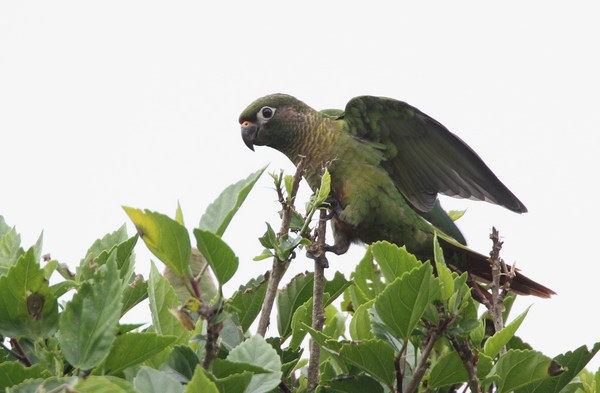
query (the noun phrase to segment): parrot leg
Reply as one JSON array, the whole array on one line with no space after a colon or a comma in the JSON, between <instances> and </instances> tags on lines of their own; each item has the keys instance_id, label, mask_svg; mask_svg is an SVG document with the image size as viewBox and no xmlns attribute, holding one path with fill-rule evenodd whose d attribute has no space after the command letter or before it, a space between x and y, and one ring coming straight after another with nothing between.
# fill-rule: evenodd
<instances>
[{"instance_id":1,"label":"parrot leg","mask_svg":"<svg viewBox=\"0 0 600 393\"><path fill-rule=\"evenodd\" d=\"M333 228L335 245L324 244L323 253L332 252L337 255L344 254L349 249L350 243L345 235L341 235L336 229L336 222L343 210L339 201L335 198L329 197L326 201L329 212L324 219L329 220L333 220ZM308 258L317 260L323 256L318 255L309 249L306 254Z\"/></svg>"}]
</instances>

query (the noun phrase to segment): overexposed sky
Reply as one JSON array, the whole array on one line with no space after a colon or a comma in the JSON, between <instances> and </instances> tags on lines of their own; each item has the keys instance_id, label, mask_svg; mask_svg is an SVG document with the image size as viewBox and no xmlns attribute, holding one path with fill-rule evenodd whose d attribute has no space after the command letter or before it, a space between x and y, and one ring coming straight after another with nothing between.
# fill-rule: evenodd
<instances>
[{"instance_id":1,"label":"overexposed sky","mask_svg":"<svg viewBox=\"0 0 600 393\"><path fill-rule=\"evenodd\" d=\"M283 154L259 146L254 154L242 143L237 120L240 112L254 99L274 92L291 93L317 109L342 108L350 98L363 94L387 96L409 102L442 123L468 143L530 210L521 216L494 205L444 198L444 207L469 210L458 223L472 248L487 254L491 225L498 227L505 240L503 258L520 266L524 273L559 292L553 299L520 298L517 310L534 304L520 330L520 337L550 356L600 341L597 282L600 274L596 227L600 217L596 202L599 175L600 31L594 2L395 2L259 2L45 1L15 2L0 2L0 214L22 234L24 248L32 244L44 229L44 251L74 268L94 240L126 223L133 232L121 204L173 214L179 200L189 231L195 227L206 206L227 186L270 162L270 170L293 169ZM270 261L255 262L250 259L263 250L256 238L264 233L266 219L278 228L276 197L268 176L262 178L224 237L240 257L241 273L225 287L229 295L250 277L269 269ZM365 250L355 245L348 255L330 258L330 275L337 269L348 274ZM150 256L140 241L137 270L147 276ZM312 261L299 258L290 274L312 268ZM149 311L139 307L133 317L137 322L149 322ZM598 368L600 359L594 359L590 368Z\"/></svg>"}]
</instances>

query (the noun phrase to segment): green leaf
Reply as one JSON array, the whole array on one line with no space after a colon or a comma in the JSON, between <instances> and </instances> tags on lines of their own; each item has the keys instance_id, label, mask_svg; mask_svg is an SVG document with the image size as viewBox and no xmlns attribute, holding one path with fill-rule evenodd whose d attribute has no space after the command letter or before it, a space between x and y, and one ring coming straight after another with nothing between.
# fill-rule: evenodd
<instances>
[{"instance_id":1,"label":"green leaf","mask_svg":"<svg viewBox=\"0 0 600 393\"><path fill-rule=\"evenodd\" d=\"M127 287L124 288L122 299L123 302L122 307L120 314L122 316L126 314L130 310L142 301L148 297L148 282L143 280L143 277L140 275L132 280Z\"/></svg>"},{"instance_id":2,"label":"green leaf","mask_svg":"<svg viewBox=\"0 0 600 393\"><path fill-rule=\"evenodd\" d=\"M283 234L280 238L277 246L275 249L277 257L282 261L287 261L291 259L296 248L301 244L307 246L311 244L309 240L305 238L300 235L291 236L288 234Z\"/></svg>"},{"instance_id":3,"label":"green leaf","mask_svg":"<svg viewBox=\"0 0 600 393\"><path fill-rule=\"evenodd\" d=\"M372 377L384 384L392 391L395 380L394 357L394 350L388 344L383 341L377 339L351 343L343 345L339 355L349 363L354 365L367 373Z\"/></svg>"},{"instance_id":4,"label":"green leaf","mask_svg":"<svg viewBox=\"0 0 600 393\"><path fill-rule=\"evenodd\" d=\"M305 336L307 332L303 327L306 325L311 325L312 319L312 297L303 304L297 308L292 317L291 327L292 329L292 336L290 342L289 347L293 349L299 349Z\"/></svg>"},{"instance_id":5,"label":"green leaf","mask_svg":"<svg viewBox=\"0 0 600 393\"><path fill-rule=\"evenodd\" d=\"M468 302L473 302L472 296L469 296L470 292L470 287L466 283L468 275L466 272L460 275L454 274L452 276L454 279L454 290L450 297L447 301L448 306L447 307L449 313L455 315L459 315L461 310L468 306Z\"/></svg>"},{"instance_id":6,"label":"green leaf","mask_svg":"<svg viewBox=\"0 0 600 393\"><path fill-rule=\"evenodd\" d=\"M509 392L523 388L530 384L540 382L550 377L548 373L552 360L538 352L529 350L524 351L516 350L509 350L501 357L488 375L487 379L492 379L496 381L498 393Z\"/></svg>"},{"instance_id":7,"label":"green leaf","mask_svg":"<svg viewBox=\"0 0 600 393\"><path fill-rule=\"evenodd\" d=\"M147 210L142 213L142 210L129 207L123 207L127 214L135 225L138 233L150 251L167 266L176 272L181 276L185 276L189 275L189 267L191 251L191 245L188 232L183 226L176 221L165 215Z\"/></svg>"},{"instance_id":8,"label":"green leaf","mask_svg":"<svg viewBox=\"0 0 600 393\"><path fill-rule=\"evenodd\" d=\"M478 320L478 324L469 334L470 339L474 343L477 348L479 348L484 338L486 333L485 329L486 325L485 324L485 320L482 318Z\"/></svg>"},{"instance_id":9,"label":"green leaf","mask_svg":"<svg viewBox=\"0 0 600 393\"><path fill-rule=\"evenodd\" d=\"M217 235L209 231L198 229L194 229L194 235L197 241L197 247L201 254L205 257L207 262L211 268L220 286L224 285L236 272L239 264L238 258L228 245Z\"/></svg>"},{"instance_id":10,"label":"green leaf","mask_svg":"<svg viewBox=\"0 0 600 393\"><path fill-rule=\"evenodd\" d=\"M91 375L84 379L80 379L74 390L78 393L141 393L137 390L136 390L130 382L124 379L110 376L99 376Z\"/></svg>"},{"instance_id":11,"label":"green leaf","mask_svg":"<svg viewBox=\"0 0 600 393\"><path fill-rule=\"evenodd\" d=\"M118 328L118 333L116 334L120 335L135 331L135 330L140 328L146 324L144 323L123 324L119 323Z\"/></svg>"},{"instance_id":12,"label":"green leaf","mask_svg":"<svg viewBox=\"0 0 600 393\"><path fill-rule=\"evenodd\" d=\"M46 280L49 280L52 275L56 270L58 266L58 261L56 260L50 260L42 267L44 271L44 276ZM38 260L37 257L36 260Z\"/></svg>"},{"instance_id":13,"label":"green leaf","mask_svg":"<svg viewBox=\"0 0 600 393\"><path fill-rule=\"evenodd\" d=\"M435 389L440 387L463 383L468 381L468 374L458 353L454 350L450 350L438 358L434 363L429 374L428 387Z\"/></svg>"},{"instance_id":14,"label":"green leaf","mask_svg":"<svg viewBox=\"0 0 600 393\"><path fill-rule=\"evenodd\" d=\"M437 232L435 232L434 235L433 243L434 253L434 260L436 264L440 264L445 266L446 264L443 252L443 250L439 244L438 238L437 236Z\"/></svg>"},{"instance_id":15,"label":"green leaf","mask_svg":"<svg viewBox=\"0 0 600 393\"><path fill-rule=\"evenodd\" d=\"M381 272L388 283L390 283L403 274L415 268L419 267L424 264L417 260L415 256L407 252L405 247L399 247L396 245L385 241L373 243L370 247L373 256L381 268Z\"/></svg>"},{"instance_id":16,"label":"green leaf","mask_svg":"<svg viewBox=\"0 0 600 393\"><path fill-rule=\"evenodd\" d=\"M268 222L266 222L267 228L266 232L263 236L258 239L262 246L268 249L275 249L278 247L278 243L276 233Z\"/></svg>"},{"instance_id":17,"label":"green leaf","mask_svg":"<svg viewBox=\"0 0 600 393\"><path fill-rule=\"evenodd\" d=\"M187 345L178 345L174 347L165 363L161 367L162 370L167 371L171 375L176 376L180 380L186 382L192 379L195 368L200 364L199 358L193 350Z\"/></svg>"},{"instance_id":18,"label":"green leaf","mask_svg":"<svg viewBox=\"0 0 600 393\"><path fill-rule=\"evenodd\" d=\"M178 298L169 282L162 276L153 263L152 263L148 282L149 302L151 312L152 328L156 333L163 335L172 335L180 337L178 341L182 340L186 341L185 337L189 336L189 333L183 330L175 317L171 313L168 309L179 307L179 302Z\"/></svg>"},{"instance_id":19,"label":"green leaf","mask_svg":"<svg viewBox=\"0 0 600 393\"><path fill-rule=\"evenodd\" d=\"M370 311L371 323L371 331L374 337L382 340L386 342L393 348L396 353L401 353L405 350L406 342L397 335L393 333L381 319L376 311L372 307Z\"/></svg>"},{"instance_id":20,"label":"green leaf","mask_svg":"<svg viewBox=\"0 0 600 393\"><path fill-rule=\"evenodd\" d=\"M321 347L321 349L327 351L328 353L338 356L343 346L347 344L347 342L340 341L331 339L320 331L317 331L310 326L305 324L303 328L310 334L312 339L318 343Z\"/></svg>"},{"instance_id":21,"label":"green leaf","mask_svg":"<svg viewBox=\"0 0 600 393\"><path fill-rule=\"evenodd\" d=\"M302 366L299 366L303 350L302 348L297 349L293 349L288 347L281 351L280 355L282 363L282 371L283 375L282 379L289 378L295 370ZM302 359L302 361L306 361L306 359Z\"/></svg>"},{"instance_id":22,"label":"green leaf","mask_svg":"<svg viewBox=\"0 0 600 393\"><path fill-rule=\"evenodd\" d=\"M228 351L232 349L242 343L246 338L243 331L238 318L237 314L232 314L226 317L223 322L223 326L219 336L221 343L222 348Z\"/></svg>"},{"instance_id":23,"label":"green leaf","mask_svg":"<svg viewBox=\"0 0 600 393\"><path fill-rule=\"evenodd\" d=\"M212 275L210 269L207 269L207 263L204 257L196 248L192 248L190 263L191 272L193 277L197 277L202 272L198 285L201 295L201 299L205 302L211 302L218 293L218 290ZM180 276L172 270L167 267L164 272L164 276L169 281L182 304L186 302L192 294L190 286L191 281L189 277L184 277Z\"/></svg>"},{"instance_id":24,"label":"green leaf","mask_svg":"<svg viewBox=\"0 0 600 393\"><path fill-rule=\"evenodd\" d=\"M175 216L175 221L177 221L181 226L185 226L184 221L183 215L180 203L178 200Z\"/></svg>"},{"instance_id":25,"label":"green leaf","mask_svg":"<svg viewBox=\"0 0 600 393\"><path fill-rule=\"evenodd\" d=\"M281 337L287 337L291 332L291 326L292 318L297 308L304 304L309 299L312 297L314 273L304 273L294 277L287 286L280 291L277 296L277 307L278 311L277 316L278 330ZM332 280L325 280L324 287L324 292L328 295L324 299L324 306L326 307L338 298L343 293L345 289L352 285L352 282L346 280L342 273L336 272Z\"/></svg>"},{"instance_id":26,"label":"green leaf","mask_svg":"<svg viewBox=\"0 0 600 393\"><path fill-rule=\"evenodd\" d=\"M383 283L380 271L375 266L373 262L372 248L368 247L364 256L356 267L354 272L350 276L354 285L350 287L347 292L351 301L352 305L355 309L364 303L375 298L378 294L382 292L386 284Z\"/></svg>"},{"instance_id":27,"label":"green leaf","mask_svg":"<svg viewBox=\"0 0 600 393\"><path fill-rule=\"evenodd\" d=\"M81 260L76 272L75 280L79 282L92 278L96 269L89 265L98 265L96 259L103 253L110 252L113 248L127 240L126 226L122 225L119 229L111 233L106 234L101 238L94 241L94 242L87 251L85 257ZM106 262L107 256L106 254L102 262Z\"/></svg>"},{"instance_id":28,"label":"green leaf","mask_svg":"<svg viewBox=\"0 0 600 393\"><path fill-rule=\"evenodd\" d=\"M43 238L44 233L42 231L39 236L36 242L32 247L34 251L34 257L36 261L40 261L42 258Z\"/></svg>"},{"instance_id":29,"label":"green leaf","mask_svg":"<svg viewBox=\"0 0 600 393\"><path fill-rule=\"evenodd\" d=\"M345 315L338 311L336 307L331 304L325 307L325 318L326 316L325 324L323 328L323 333L328 336L334 338L338 338L344 335L345 331L346 325L345 326L346 319Z\"/></svg>"},{"instance_id":30,"label":"green leaf","mask_svg":"<svg viewBox=\"0 0 600 393\"><path fill-rule=\"evenodd\" d=\"M324 285L324 292L330 295L329 296L324 303L324 306L328 306L330 304L343 294L345 290L353 284L352 282L347 280L341 272L336 271L332 280L325 280Z\"/></svg>"},{"instance_id":31,"label":"green leaf","mask_svg":"<svg viewBox=\"0 0 600 393\"><path fill-rule=\"evenodd\" d=\"M600 349L600 342L594 344L591 350L584 345L572 351L556 356L553 360L562 366L564 372L557 376L533 384L519 390L519 392L528 393L557 393L562 392L564 387L577 376L597 353ZM597 380L596 385L596 390L600 385ZM596 379L598 379L600 372L597 372Z\"/></svg>"},{"instance_id":32,"label":"green leaf","mask_svg":"<svg viewBox=\"0 0 600 393\"><path fill-rule=\"evenodd\" d=\"M327 199L329 197L331 185L331 176L328 170L326 168L321 178L321 181L315 201L315 206L317 207L323 204Z\"/></svg>"},{"instance_id":33,"label":"green leaf","mask_svg":"<svg viewBox=\"0 0 600 393\"><path fill-rule=\"evenodd\" d=\"M390 332L396 337L400 337L405 340L409 340L412 333L436 291L436 285L439 286L438 282L433 277L431 264L422 264L421 262L421 266L413 269L409 272L404 274L386 287L386 289L379 295L375 301L374 308L379 318Z\"/></svg>"},{"instance_id":34,"label":"green leaf","mask_svg":"<svg viewBox=\"0 0 600 393\"><path fill-rule=\"evenodd\" d=\"M281 370L281 361L276 351L259 335L255 335L232 350L227 357L228 361L240 363L248 363L262 368L269 371L268 373L253 375L250 383L247 388L246 392L251 393L260 393L269 392L278 386L281 380L282 373Z\"/></svg>"},{"instance_id":35,"label":"green leaf","mask_svg":"<svg viewBox=\"0 0 600 393\"><path fill-rule=\"evenodd\" d=\"M66 360L72 365L83 370L89 370L96 366L109 352L114 341L121 308L121 283L118 276L118 272L115 259L111 257L103 269L99 269L92 282L88 281L84 282L68 304L60 317L58 339Z\"/></svg>"},{"instance_id":36,"label":"green leaf","mask_svg":"<svg viewBox=\"0 0 600 393\"><path fill-rule=\"evenodd\" d=\"M79 381L79 377L51 377L42 379L40 378L33 378L27 379L18 385L12 386L5 391L8 393L27 393L50 392L65 391L60 387L69 386L74 386Z\"/></svg>"},{"instance_id":37,"label":"green leaf","mask_svg":"<svg viewBox=\"0 0 600 393\"><path fill-rule=\"evenodd\" d=\"M294 176L292 175L286 175L283 180L284 182L285 189L288 203L289 202L291 202L291 199L293 191Z\"/></svg>"},{"instance_id":38,"label":"green leaf","mask_svg":"<svg viewBox=\"0 0 600 393\"><path fill-rule=\"evenodd\" d=\"M291 325L292 317L297 308L304 304L308 299L312 297L313 281L314 277L314 273L307 273L303 274L300 274L294 277L287 286L282 289L277 295L277 316L278 332L281 337L287 337L291 332Z\"/></svg>"},{"instance_id":39,"label":"green leaf","mask_svg":"<svg viewBox=\"0 0 600 393\"><path fill-rule=\"evenodd\" d=\"M224 233L232 218L238 210L255 184L266 169L266 166L261 169L253 173L246 178L235 183L229 186L218 196L216 200L207 207L206 211L200 220L199 229L207 230L221 237Z\"/></svg>"},{"instance_id":40,"label":"green leaf","mask_svg":"<svg viewBox=\"0 0 600 393\"><path fill-rule=\"evenodd\" d=\"M243 331L246 332L254 321L260 312L262 307L262 303L265 297L268 281L264 276L260 276L256 279L253 279L243 287L240 287L226 303L225 310L229 313L237 313Z\"/></svg>"},{"instance_id":41,"label":"green leaf","mask_svg":"<svg viewBox=\"0 0 600 393\"><path fill-rule=\"evenodd\" d=\"M374 338L371 328L371 323L370 310L375 302L375 298L365 303L361 304L355 311L353 316L350 322L349 328L350 334L353 340L357 341L364 340L368 340Z\"/></svg>"},{"instance_id":42,"label":"green leaf","mask_svg":"<svg viewBox=\"0 0 600 393\"><path fill-rule=\"evenodd\" d=\"M116 374L129 367L139 364L165 349L170 345L175 342L176 336L160 336L154 333L148 332L140 333L129 333L117 336L115 341L103 366L104 369L107 374Z\"/></svg>"},{"instance_id":43,"label":"green leaf","mask_svg":"<svg viewBox=\"0 0 600 393\"><path fill-rule=\"evenodd\" d=\"M20 247L21 240L20 235L16 232L15 228L11 228L5 223L4 218L0 215L0 276L4 275L8 272L9 268L15 264L17 260L23 253L23 251Z\"/></svg>"},{"instance_id":44,"label":"green leaf","mask_svg":"<svg viewBox=\"0 0 600 393\"><path fill-rule=\"evenodd\" d=\"M262 374L269 373L272 371L251 363L243 362L233 362L229 360L216 358L213 362L211 367L213 375L217 378L223 378L229 375L241 373L248 371L253 374Z\"/></svg>"},{"instance_id":45,"label":"green leaf","mask_svg":"<svg viewBox=\"0 0 600 393\"><path fill-rule=\"evenodd\" d=\"M200 392L205 393L220 393L216 385L207 375L205 370L199 365L197 365L192 378L185 388L184 393L196 393Z\"/></svg>"},{"instance_id":46,"label":"green leaf","mask_svg":"<svg viewBox=\"0 0 600 393\"><path fill-rule=\"evenodd\" d=\"M448 214L451 219L451 220L456 221L459 219L466 213L466 209L464 210L452 210L448 211Z\"/></svg>"},{"instance_id":47,"label":"green leaf","mask_svg":"<svg viewBox=\"0 0 600 393\"><path fill-rule=\"evenodd\" d=\"M7 274L0 277L0 335L13 338L26 337L34 339L49 337L56 331L58 323L58 305L57 300L50 289L43 270L35 259L33 247L26 252L22 254L14 265L9 269Z\"/></svg>"},{"instance_id":48,"label":"green leaf","mask_svg":"<svg viewBox=\"0 0 600 393\"><path fill-rule=\"evenodd\" d=\"M0 391L4 391L4 388L10 387L18 384L28 379L41 378L47 378L52 375L39 364L28 367L24 366L21 362L13 361L11 362L4 362L0 363Z\"/></svg>"},{"instance_id":49,"label":"green leaf","mask_svg":"<svg viewBox=\"0 0 600 393\"><path fill-rule=\"evenodd\" d=\"M529 306L527 309L512 322L508 325L496 333L485 342L483 352L488 356L492 358L496 357L502 348L505 347L515 334L517 330L526 316L529 310Z\"/></svg>"},{"instance_id":50,"label":"green leaf","mask_svg":"<svg viewBox=\"0 0 600 393\"><path fill-rule=\"evenodd\" d=\"M219 379L215 379L214 382L220 392L241 393L245 393L252 379L252 373L248 371L229 375Z\"/></svg>"},{"instance_id":51,"label":"green leaf","mask_svg":"<svg viewBox=\"0 0 600 393\"><path fill-rule=\"evenodd\" d=\"M139 391L145 393L163 393L167 392L172 393L178 393L183 392L183 386L176 380L165 372L153 369L149 367L144 366L140 368L133 381L134 387Z\"/></svg>"},{"instance_id":52,"label":"green leaf","mask_svg":"<svg viewBox=\"0 0 600 393\"><path fill-rule=\"evenodd\" d=\"M127 235L126 226L122 225L120 228L113 232L105 235L101 238L96 240L90 247L86 253L84 260L89 260L92 258L97 256L104 251L108 251L119 244L127 240L128 236Z\"/></svg>"},{"instance_id":53,"label":"green leaf","mask_svg":"<svg viewBox=\"0 0 600 393\"><path fill-rule=\"evenodd\" d=\"M107 235L101 240L108 248L95 252L88 252L87 256L82 260L80 265L77 270L76 279L79 282L91 279L99 268L107 263L110 258L115 258L120 277L124 285L128 284L134 273L134 268L135 258L133 251L138 239L137 235L127 239L126 233L122 233L125 240L121 241L121 237L113 238L115 245L107 245L105 242L107 237L116 235L120 231Z\"/></svg>"},{"instance_id":54,"label":"green leaf","mask_svg":"<svg viewBox=\"0 0 600 393\"><path fill-rule=\"evenodd\" d=\"M0 217L0 237L4 236L7 232L11 230L11 227L7 225L3 216L1 214Z\"/></svg>"},{"instance_id":55,"label":"green leaf","mask_svg":"<svg viewBox=\"0 0 600 393\"><path fill-rule=\"evenodd\" d=\"M337 379L329 380L325 383L321 382L318 392L323 393L383 393L384 390L380 383L368 376L364 375L356 375L348 376L342 375Z\"/></svg>"},{"instance_id":56,"label":"green leaf","mask_svg":"<svg viewBox=\"0 0 600 393\"><path fill-rule=\"evenodd\" d=\"M305 222L304 218L299 212L295 210L291 210L290 230L296 232L297 232L301 231L305 224Z\"/></svg>"}]
</instances>

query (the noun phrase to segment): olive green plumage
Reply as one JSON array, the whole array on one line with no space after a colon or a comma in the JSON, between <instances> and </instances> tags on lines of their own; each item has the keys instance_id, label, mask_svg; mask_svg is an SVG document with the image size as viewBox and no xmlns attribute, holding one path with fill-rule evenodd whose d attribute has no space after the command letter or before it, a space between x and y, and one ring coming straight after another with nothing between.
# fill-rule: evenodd
<instances>
[{"instance_id":1,"label":"olive green plumage","mask_svg":"<svg viewBox=\"0 0 600 393\"><path fill-rule=\"evenodd\" d=\"M528 210L500 181L470 147L439 123L410 105L393 99L364 96L354 98L346 106L345 111L335 110L317 111L290 95L276 94L255 100L239 117L243 140L249 148L265 145L281 151L296 165L304 156L307 164L305 177L313 190L318 187L323 168L327 167L331 175L331 195L334 214L332 220L335 244L328 249L338 254L345 253L352 242L371 243L383 239L405 247L423 260L432 258L433 250L433 236L437 231L450 265L461 271L465 270L486 281L490 276L489 262L486 257L467 248L462 234L440 206L437 197L438 193L465 198L489 201L520 213ZM512 285L515 292L546 297L553 294L551 290L518 274Z\"/></svg>"}]
</instances>

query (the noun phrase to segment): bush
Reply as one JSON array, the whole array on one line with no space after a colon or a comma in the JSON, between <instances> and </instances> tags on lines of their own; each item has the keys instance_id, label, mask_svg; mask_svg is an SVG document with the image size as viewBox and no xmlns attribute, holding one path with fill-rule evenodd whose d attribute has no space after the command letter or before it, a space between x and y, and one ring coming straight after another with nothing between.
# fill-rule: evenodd
<instances>
[{"instance_id":1,"label":"bush","mask_svg":"<svg viewBox=\"0 0 600 393\"><path fill-rule=\"evenodd\" d=\"M208 209L193 232L197 249L193 248L179 208L174 219L155 212L124 207L138 232L129 238L124 226L94 242L74 273L56 261L42 256L42 239L26 251L20 247L20 236L0 218L0 381L0 387L9 392L277 392L316 390L320 392L399 392L428 391L451 392L468 385L470 391L524 392L595 391L599 377L583 369L600 348L600 342L590 349L584 346L551 359L532 348L514 335L528 312L518 316L499 330L492 322L506 323L514 296L500 290L491 302L502 300L504 313L497 315L474 300L467 276L448 270L439 251L433 263L419 261L405 249L386 242L371 244L349 279L338 272L331 281L322 278L326 262L323 249L326 198L329 193L328 176L324 175L321 189L309 200L304 216L296 211L293 202L300 176L272 175L282 208L282 225L278 234L269 226L260 241L266 250L256 259L273 258L273 270L253 279L227 299L221 289L238 270L238 258L221 236L264 169L227 188ZM167 268L163 276L153 264L147 280L135 273L134 250L139 238ZM281 288L280 279L300 248L306 248L315 260L315 271L297 276ZM118 323L127 312L147 298L152 322L148 328ZM272 308L277 307L277 337L263 338ZM57 284L49 285L51 275L60 277ZM323 220L311 219L318 212Z\"/></svg>"}]
</instances>

